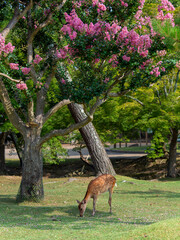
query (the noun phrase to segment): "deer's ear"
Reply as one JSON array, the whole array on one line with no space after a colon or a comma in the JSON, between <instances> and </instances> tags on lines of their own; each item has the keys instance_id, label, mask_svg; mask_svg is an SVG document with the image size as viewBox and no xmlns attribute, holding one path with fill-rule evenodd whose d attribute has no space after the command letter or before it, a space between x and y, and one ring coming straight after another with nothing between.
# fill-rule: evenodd
<instances>
[{"instance_id":1,"label":"deer's ear","mask_svg":"<svg viewBox=\"0 0 180 240\"><path fill-rule=\"evenodd\" d=\"M78 200L76 200L79 205L80 203L80 201Z\"/></svg>"}]
</instances>

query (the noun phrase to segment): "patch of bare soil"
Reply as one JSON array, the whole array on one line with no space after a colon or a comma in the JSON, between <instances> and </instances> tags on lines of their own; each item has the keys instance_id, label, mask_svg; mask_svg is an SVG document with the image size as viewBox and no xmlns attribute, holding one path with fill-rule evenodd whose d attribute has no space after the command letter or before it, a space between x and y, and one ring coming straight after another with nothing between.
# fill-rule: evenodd
<instances>
[{"instance_id":1,"label":"patch of bare soil","mask_svg":"<svg viewBox=\"0 0 180 240\"><path fill-rule=\"evenodd\" d=\"M152 160L154 159L149 159L146 157L142 157L138 159L113 159L112 162L114 167L117 174L132 177L134 178L147 180L154 179L164 178L166 175L166 159L160 159ZM87 165L83 165L85 163L78 159L75 159L77 160L66 162L67 163L62 163L59 165L45 165L44 168L44 176L52 178L64 177L87 176L94 176L95 174L93 168ZM14 175L21 176L21 168L19 167L6 166L6 169L4 174L10 176ZM177 160L177 167L178 173L180 176L180 157L178 157Z\"/></svg>"}]
</instances>

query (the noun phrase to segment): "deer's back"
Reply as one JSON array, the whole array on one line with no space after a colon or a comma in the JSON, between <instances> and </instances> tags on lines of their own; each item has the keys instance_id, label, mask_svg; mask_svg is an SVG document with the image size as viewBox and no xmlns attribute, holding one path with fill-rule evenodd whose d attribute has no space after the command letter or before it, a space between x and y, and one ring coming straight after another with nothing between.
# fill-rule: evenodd
<instances>
[{"instance_id":1,"label":"deer's back","mask_svg":"<svg viewBox=\"0 0 180 240\"><path fill-rule=\"evenodd\" d=\"M103 193L107 191L115 185L116 181L115 177L112 177L114 176L107 174L103 174L105 175L102 175L91 181L88 186L87 193L88 194L92 197L95 195L100 195L98 194Z\"/></svg>"}]
</instances>

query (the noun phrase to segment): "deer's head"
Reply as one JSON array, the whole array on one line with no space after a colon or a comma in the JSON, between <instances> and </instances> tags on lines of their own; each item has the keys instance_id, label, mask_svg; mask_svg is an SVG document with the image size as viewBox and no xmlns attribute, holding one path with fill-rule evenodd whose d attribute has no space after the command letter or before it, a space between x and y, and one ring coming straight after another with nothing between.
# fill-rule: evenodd
<instances>
[{"instance_id":1,"label":"deer's head","mask_svg":"<svg viewBox=\"0 0 180 240\"><path fill-rule=\"evenodd\" d=\"M86 200L82 200L81 202L77 200L79 212L80 213L80 217L83 217L84 213L86 209L86 204L87 204Z\"/></svg>"}]
</instances>

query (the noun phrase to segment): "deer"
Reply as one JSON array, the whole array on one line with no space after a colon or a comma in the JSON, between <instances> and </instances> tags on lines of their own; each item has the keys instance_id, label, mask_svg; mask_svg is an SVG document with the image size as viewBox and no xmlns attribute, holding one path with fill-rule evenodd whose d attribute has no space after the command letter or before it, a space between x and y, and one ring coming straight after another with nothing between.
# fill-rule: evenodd
<instances>
[{"instance_id":1,"label":"deer","mask_svg":"<svg viewBox=\"0 0 180 240\"><path fill-rule=\"evenodd\" d=\"M113 176L109 174L104 174L98 177L93 180L91 180L87 188L87 190L84 198L81 202L77 200L80 216L81 217L83 217L86 209L87 203L91 197L92 199L93 197L93 210L92 214L93 216L95 215L96 207L96 202L99 194L109 191L109 198L108 202L110 207L110 213L112 213L112 209L111 205L113 189L116 184L116 178Z\"/></svg>"}]
</instances>

